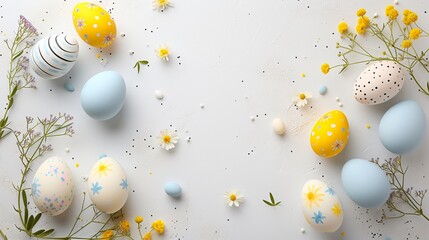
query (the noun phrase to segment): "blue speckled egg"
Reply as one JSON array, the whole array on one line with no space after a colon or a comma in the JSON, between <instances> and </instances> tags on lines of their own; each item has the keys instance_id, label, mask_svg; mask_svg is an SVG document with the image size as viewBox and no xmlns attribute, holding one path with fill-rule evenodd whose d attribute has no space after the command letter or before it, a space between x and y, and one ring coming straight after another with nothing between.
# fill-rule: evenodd
<instances>
[{"instance_id":1,"label":"blue speckled egg","mask_svg":"<svg viewBox=\"0 0 429 240\"><path fill-rule=\"evenodd\" d=\"M384 146L390 151L397 154L403 154L408 152L415 148L421 141L426 132L426 118L424 112L417 102L411 100L407 100L396 104L389 109L383 116L379 125L379 137Z\"/></svg>"},{"instance_id":2,"label":"blue speckled egg","mask_svg":"<svg viewBox=\"0 0 429 240\"><path fill-rule=\"evenodd\" d=\"M107 120L112 118L118 114L124 104L126 93L126 86L123 78L117 71L105 71L95 75L86 82L81 91L81 104L85 112L91 117L98 120Z\"/></svg>"},{"instance_id":3,"label":"blue speckled egg","mask_svg":"<svg viewBox=\"0 0 429 240\"><path fill-rule=\"evenodd\" d=\"M341 177L343 186L350 199L358 205L365 208L378 208L386 202L390 194L390 183L385 173L374 163L360 159L353 159L346 162L342 169Z\"/></svg>"},{"instance_id":4,"label":"blue speckled egg","mask_svg":"<svg viewBox=\"0 0 429 240\"><path fill-rule=\"evenodd\" d=\"M182 190L181 186L178 183L174 182L169 182L164 185L165 190L166 194L172 197L177 198L181 196Z\"/></svg>"}]
</instances>

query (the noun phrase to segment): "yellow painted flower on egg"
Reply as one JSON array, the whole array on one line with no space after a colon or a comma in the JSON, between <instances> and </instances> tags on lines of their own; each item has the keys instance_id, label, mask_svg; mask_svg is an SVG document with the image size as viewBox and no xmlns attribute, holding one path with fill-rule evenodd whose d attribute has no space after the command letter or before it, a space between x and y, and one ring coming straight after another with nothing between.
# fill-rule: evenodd
<instances>
[{"instance_id":1,"label":"yellow painted flower on egg","mask_svg":"<svg viewBox=\"0 0 429 240\"><path fill-rule=\"evenodd\" d=\"M149 232L148 232L143 236L142 240L152 240L152 234L150 230Z\"/></svg>"},{"instance_id":2,"label":"yellow painted flower on egg","mask_svg":"<svg viewBox=\"0 0 429 240\"><path fill-rule=\"evenodd\" d=\"M414 28L410 30L409 35L409 39L415 40L419 38L422 31L418 28Z\"/></svg>"},{"instance_id":3,"label":"yellow painted flower on egg","mask_svg":"<svg viewBox=\"0 0 429 240\"><path fill-rule=\"evenodd\" d=\"M346 22L342 21L338 26L338 31L340 34L344 34L347 33L348 29L348 26ZM322 71L323 73L323 70Z\"/></svg>"},{"instance_id":4,"label":"yellow painted flower on egg","mask_svg":"<svg viewBox=\"0 0 429 240\"><path fill-rule=\"evenodd\" d=\"M163 11L167 8L172 6L171 5L170 0L154 0L153 4L154 8L154 10Z\"/></svg>"},{"instance_id":5,"label":"yellow painted flower on egg","mask_svg":"<svg viewBox=\"0 0 429 240\"><path fill-rule=\"evenodd\" d=\"M153 230L154 230L159 234L163 234L165 230L165 225L164 221L160 220L157 220L153 222L151 226Z\"/></svg>"},{"instance_id":6,"label":"yellow painted flower on egg","mask_svg":"<svg viewBox=\"0 0 429 240\"><path fill-rule=\"evenodd\" d=\"M95 173L98 174L99 177L107 176L108 174L108 172L112 171L111 166L113 165L108 163L107 163L103 161L100 161L96 169Z\"/></svg>"},{"instance_id":7,"label":"yellow painted flower on egg","mask_svg":"<svg viewBox=\"0 0 429 240\"><path fill-rule=\"evenodd\" d=\"M225 202L229 205L227 206L233 207L231 206L239 207L240 203L244 202L244 196L238 191L228 191L230 192L226 192L225 196L224 194L225 200Z\"/></svg>"},{"instance_id":8,"label":"yellow painted flower on egg","mask_svg":"<svg viewBox=\"0 0 429 240\"><path fill-rule=\"evenodd\" d=\"M356 15L359 17L361 17L365 15L366 14L366 10L363 8L361 8L357 10Z\"/></svg>"},{"instance_id":9,"label":"yellow painted flower on egg","mask_svg":"<svg viewBox=\"0 0 429 240\"><path fill-rule=\"evenodd\" d=\"M293 102L293 106L294 105L298 107L303 107L307 105L308 103L308 98L309 100L312 96L311 93L307 92L300 92L295 98Z\"/></svg>"},{"instance_id":10,"label":"yellow painted flower on egg","mask_svg":"<svg viewBox=\"0 0 429 240\"><path fill-rule=\"evenodd\" d=\"M166 129L162 131L161 131L159 136L158 137L159 142L161 147L165 149L165 150L169 150L175 148L175 144L177 144L179 138L177 133L176 132L172 132Z\"/></svg>"},{"instance_id":11,"label":"yellow painted flower on egg","mask_svg":"<svg viewBox=\"0 0 429 240\"><path fill-rule=\"evenodd\" d=\"M327 63L325 63L321 65L321 69L322 73L326 74L329 73L330 69L330 65Z\"/></svg>"},{"instance_id":12,"label":"yellow painted flower on egg","mask_svg":"<svg viewBox=\"0 0 429 240\"><path fill-rule=\"evenodd\" d=\"M310 186L308 186L307 190L308 191L303 194L305 195L304 198L309 208L312 209L314 205L318 207L320 207L320 205L319 203L323 201L323 197L326 195L323 192L321 187L316 188L314 184Z\"/></svg>"},{"instance_id":13,"label":"yellow painted flower on egg","mask_svg":"<svg viewBox=\"0 0 429 240\"><path fill-rule=\"evenodd\" d=\"M412 44L411 40L405 39L407 40L404 40L401 44L402 47L405 48L409 48L413 45Z\"/></svg>"},{"instance_id":14,"label":"yellow painted flower on egg","mask_svg":"<svg viewBox=\"0 0 429 240\"><path fill-rule=\"evenodd\" d=\"M155 51L160 58L166 61L169 61L169 56L170 52L168 47L166 45L162 45L161 47L155 50Z\"/></svg>"},{"instance_id":15,"label":"yellow painted flower on egg","mask_svg":"<svg viewBox=\"0 0 429 240\"><path fill-rule=\"evenodd\" d=\"M339 204L340 203L335 203L331 209L334 215L337 216L337 217L341 215L342 210Z\"/></svg>"}]
</instances>

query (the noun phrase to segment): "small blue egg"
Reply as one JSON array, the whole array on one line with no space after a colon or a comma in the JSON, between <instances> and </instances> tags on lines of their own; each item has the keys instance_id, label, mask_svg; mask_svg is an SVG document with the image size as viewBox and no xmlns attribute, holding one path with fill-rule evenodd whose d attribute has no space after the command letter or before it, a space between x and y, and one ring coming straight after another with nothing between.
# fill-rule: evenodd
<instances>
[{"instance_id":1,"label":"small blue egg","mask_svg":"<svg viewBox=\"0 0 429 240\"><path fill-rule=\"evenodd\" d=\"M321 85L319 88L319 94L321 95L325 95L326 94L328 90L326 86L325 85Z\"/></svg>"},{"instance_id":2,"label":"small blue egg","mask_svg":"<svg viewBox=\"0 0 429 240\"><path fill-rule=\"evenodd\" d=\"M178 183L174 182L169 182L164 185L165 190L166 194L172 197L177 198L181 196L182 190L181 186Z\"/></svg>"},{"instance_id":3,"label":"small blue egg","mask_svg":"<svg viewBox=\"0 0 429 240\"><path fill-rule=\"evenodd\" d=\"M123 78L118 72L112 71L105 71L95 75L86 82L81 91L81 104L85 112L91 117L98 120L107 120L112 118L118 114L124 104L126 93L126 86Z\"/></svg>"},{"instance_id":4,"label":"small blue egg","mask_svg":"<svg viewBox=\"0 0 429 240\"><path fill-rule=\"evenodd\" d=\"M66 90L70 92L74 92L75 90L75 88L73 84L69 82L64 85L64 86Z\"/></svg>"},{"instance_id":5,"label":"small blue egg","mask_svg":"<svg viewBox=\"0 0 429 240\"><path fill-rule=\"evenodd\" d=\"M105 157L107 157L107 155L103 153L99 154L99 159L101 159Z\"/></svg>"},{"instance_id":6,"label":"small blue egg","mask_svg":"<svg viewBox=\"0 0 429 240\"><path fill-rule=\"evenodd\" d=\"M382 143L389 151L398 154L403 154L410 151L419 145L426 132L426 118L424 112L417 102L411 100L407 100L398 103L386 111L381 120L379 126L379 136Z\"/></svg>"},{"instance_id":7,"label":"small blue egg","mask_svg":"<svg viewBox=\"0 0 429 240\"><path fill-rule=\"evenodd\" d=\"M343 186L350 199L358 205L365 208L378 208L386 202L390 194L390 183L385 173L374 163L360 159L353 159L346 162L342 169L341 177Z\"/></svg>"}]
</instances>

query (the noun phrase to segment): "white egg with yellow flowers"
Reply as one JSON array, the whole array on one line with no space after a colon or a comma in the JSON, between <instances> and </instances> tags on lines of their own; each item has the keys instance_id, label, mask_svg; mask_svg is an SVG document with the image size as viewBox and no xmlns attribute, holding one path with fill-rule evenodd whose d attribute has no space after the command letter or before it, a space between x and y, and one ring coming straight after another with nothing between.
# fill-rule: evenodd
<instances>
[{"instance_id":1,"label":"white egg with yellow flowers","mask_svg":"<svg viewBox=\"0 0 429 240\"><path fill-rule=\"evenodd\" d=\"M88 178L89 195L92 202L93 202L97 209L108 214L114 213L120 210L125 204L127 200L129 191L128 188L128 181L124 171L120 164L112 158L108 157L104 157L95 163Z\"/></svg>"},{"instance_id":2,"label":"white egg with yellow flowers","mask_svg":"<svg viewBox=\"0 0 429 240\"><path fill-rule=\"evenodd\" d=\"M101 7L93 3L87 2L83 2L76 5L73 11L72 17L74 26L81 39L87 43L92 46L97 47L103 48L111 45L116 38L116 25L114 21L111 17L109 13Z\"/></svg>"},{"instance_id":3,"label":"white egg with yellow flowers","mask_svg":"<svg viewBox=\"0 0 429 240\"><path fill-rule=\"evenodd\" d=\"M310 180L305 183L302 190L301 197L302 206L304 217L311 227L319 231L324 232L334 232L338 230L342 224L343 220L343 211L341 203L335 191L332 187L321 181L317 180Z\"/></svg>"}]
</instances>

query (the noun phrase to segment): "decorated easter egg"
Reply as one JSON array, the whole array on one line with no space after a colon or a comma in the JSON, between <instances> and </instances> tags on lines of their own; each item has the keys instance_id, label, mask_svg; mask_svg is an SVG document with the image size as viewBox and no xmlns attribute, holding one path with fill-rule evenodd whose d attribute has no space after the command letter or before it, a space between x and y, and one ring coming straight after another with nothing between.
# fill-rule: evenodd
<instances>
[{"instance_id":1,"label":"decorated easter egg","mask_svg":"<svg viewBox=\"0 0 429 240\"><path fill-rule=\"evenodd\" d=\"M374 63L366 68L359 76L355 81L354 92L355 99L359 102L363 104L373 105L383 103L389 100L399 93L403 86L404 80L404 72L400 65L396 62L390 61L380 61Z\"/></svg>"},{"instance_id":2,"label":"decorated easter egg","mask_svg":"<svg viewBox=\"0 0 429 240\"><path fill-rule=\"evenodd\" d=\"M333 188L329 186L323 182L318 180L309 180L303 187L301 197L302 207L304 216L310 226L321 232L333 232L337 231L342 224L343 220L343 211L341 203L339 198Z\"/></svg>"},{"instance_id":3,"label":"decorated easter egg","mask_svg":"<svg viewBox=\"0 0 429 240\"><path fill-rule=\"evenodd\" d=\"M353 159L346 162L342 169L341 177L343 186L350 199L358 205L365 208L377 208L384 204L388 198L390 193L390 186L389 181L385 173L374 163L360 159Z\"/></svg>"},{"instance_id":4,"label":"decorated easter egg","mask_svg":"<svg viewBox=\"0 0 429 240\"><path fill-rule=\"evenodd\" d=\"M33 178L31 191L34 202L37 207L42 213L54 216L61 214L71 205L74 194L74 183L72 178L72 174L70 169L64 161L57 157L51 157L44 161L37 170Z\"/></svg>"},{"instance_id":5,"label":"decorated easter egg","mask_svg":"<svg viewBox=\"0 0 429 240\"><path fill-rule=\"evenodd\" d=\"M165 189L166 194L172 197L177 198L181 196L182 190L181 186L176 182L172 181L167 183L166 183L164 187Z\"/></svg>"},{"instance_id":6,"label":"decorated easter egg","mask_svg":"<svg viewBox=\"0 0 429 240\"><path fill-rule=\"evenodd\" d=\"M75 38L69 35L63 34L59 34L57 35L53 35L42 39L35 44L32 49L30 55L30 65L34 72L41 77L47 79L54 79L59 78L66 74L73 67L78 56L79 51L79 47L78 43Z\"/></svg>"},{"instance_id":7,"label":"decorated easter egg","mask_svg":"<svg viewBox=\"0 0 429 240\"><path fill-rule=\"evenodd\" d=\"M88 179L89 196L92 202L93 202L97 209L108 214L114 213L120 210L125 204L127 200L129 191L128 188L128 181L124 171L117 161L108 157L104 157L95 163L90 172Z\"/></svg>"},{"instance_id":8,"label":"decorated easter egg","mask_svg":"<svg viewBox=\"0 0 429 240\"><path fill-rule=\"evenodd\" d=\"M112 118L119 113L124 103L126 94L126 86L123 78L118 72L112 71L105 71L95 75L86 82L83 87L81 93L81 104L85 112L94 119L101 120L107 120Z\"/></svg>"},{"instance_id":9,"label":"decorated easter egg","mask_svg":"<svg viewBox=\"0 0 429 240\"><path fill-rule=\"evenodd\" d=\"M408 152L415 148L420 143L426 132L426 118L423 110L416 101L406 100L396 104L386 111L381 120L379 126L379 136L382 143L389 151L398 154L403 154Z\"/></svg>"},{"instance_id":10,"label":"decorated easter egg","mask_svg":"<svg viewBox=\"0 0 429 240\"><path fill-rule=\"evenodd\" d=\"M323 115L315 124L312 129L310 136L310 143L313 150L316 154L320 156L325 158L329 158L335 156L341 152L347 144L349 137L349 126L348 121L344 113L338 110L333 110Z\"/></svg>"},{"instance_id":11,"label":"decorated easter egg","mask_svg":"<svg viewBox=\"0 0 429 240\"><path fill-rule=\"evenodd\" d=\"M81 39L90 45L96 47L104 48L112 44L116 37L116 26L114 21L109 14L109 13L99 6L93 3L83 2L76 5L73 11L72 17L74 26Z\"/></svg>"}]
</instances>

